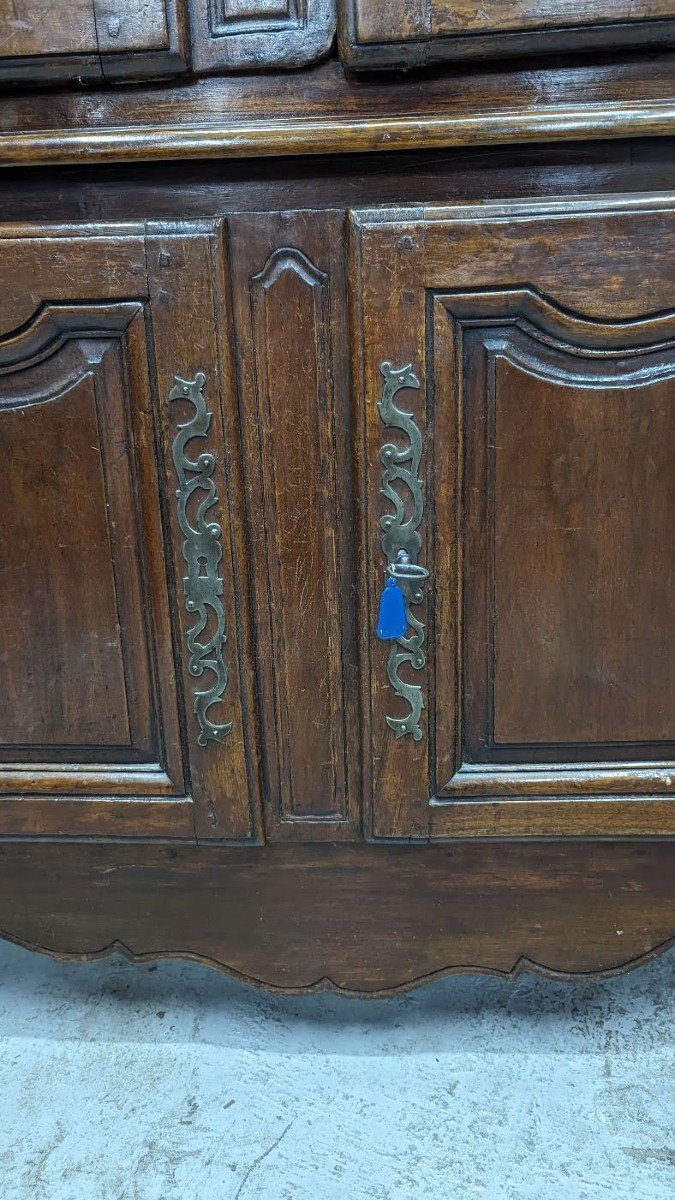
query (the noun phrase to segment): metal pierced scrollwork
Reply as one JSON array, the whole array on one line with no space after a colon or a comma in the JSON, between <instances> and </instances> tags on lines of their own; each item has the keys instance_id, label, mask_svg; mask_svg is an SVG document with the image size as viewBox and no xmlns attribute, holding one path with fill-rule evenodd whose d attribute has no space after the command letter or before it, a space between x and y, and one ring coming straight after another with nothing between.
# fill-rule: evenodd
<instances>
[{"instance_id":1,"label":"metal pierced scrollwork","mask_svg":"<svg viewBox=\"0 0 675 1200\"><path fill-rule=\"evenodd\" d=\"M429 573L416 562L422 543L419 527L423 516L423 491L419 472L422 454L422 437L411 413L404 412L394 404L394 397L400 390L421 387L410 365L395 370L389 362L382 362L380 369L384 382L378 409L384 426L401 430L409 442L401 448L391 443L384 444L379 452L383 470L381 493L394 506L394 512L385 515L379 520L382 531L381 544L387 560L387 573L399 583L405 595L407 622L413 634L392 640L388 661L388 676L395 693L409 704L411 712L404 718L385 717L396 738L410 734L416 742L423 738L420 719L424 704L421 686L407 682L400 677L399 670L407 664L420 671L426 663L424 626L411 611L410 606L420 604L424 598L423 581Z\"/></svg>"},{"instance_id":2,"label":"metal pierced scrollwork","mask_svg":"<svg viewBox=\"0 0 675 1200\"><path fill-rule=\"evenodd\" d=\"M184 538L182 549L188 573L184 579L185 608L189 614L196 614L196 621L186 634L190 655L188 669L191 675L200 678L206 669L214 674L215 680L210 688L194 693L194 710L200 730L198 744L205 747L208 741L224 742L233 722L217 725L207 715L209 709L222 698L228 684L228 671L224 661L223 648L226 638L225 615L222 602L223 582L219 570L222 554L222 530L217 522L207 520L207 515L218 500L213 476L216 460L214 453L202 452L195 461L187 457L186 446L194 438L204 438L208 434L212 418L203 395L205 376L200 371L192 382L175 377L169 396L170 401L189 401L196 411L189 421L179 425L172 447L173 459L179 482L176 494L178 501L178 519ZM199 640L208 627L212 630L204 641Z\"/></svg>"}]
</instances>

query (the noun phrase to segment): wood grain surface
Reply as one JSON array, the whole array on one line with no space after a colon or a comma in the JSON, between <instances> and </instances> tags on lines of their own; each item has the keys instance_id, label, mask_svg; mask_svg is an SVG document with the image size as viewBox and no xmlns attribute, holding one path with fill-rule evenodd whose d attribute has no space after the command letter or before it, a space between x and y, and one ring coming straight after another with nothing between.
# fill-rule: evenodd
<instances>
[{"instance_id":1,"label":"wood grain surface","mask_svg":"<svg viewBox=\"0 0 675 1200\"><path fill-rule=\"evenodd\" d=\"M552 55L588 49L605 50L613 46L664 45L675 38L672 3L668 0L492 0L343 0L340 9L340 50L346 63L361 68L421 65L446 60L475 59L543 53Z\"/></svg>"},{"instance_id":2,"label":"wood grain surface","mask_svg":"<svg viewBox=\"0 0 675 1200\"><path fill-rule=\"evenodd\" d=\"M117 951L142 960L168 955L198 959L256 983L291 992L326 987L372 995L410 986L450 971L484 971L512 976L527 968L569 979L630 968L666 946L675 933L675 842L620 844L460 844L444 847L286 846L246 849L92 845L0 845L0 929L6 937L51 954L83 959Z\"/></svg>"},{"instance_id":3,"label":"wood grain surface","mask_svg":"<svg viewBox=\"0 0 675 1200\"><path fill-rule=\"evenodd\" d=\"M146 160L348 153L637 136L663 136L675 133L675 55L666 52L652 56L601 59L572 65L553 64L547 71L516 65L501 73L487 66L453 74L443 72L418 76L353 79L332 60L299 75L272 71L259 76L195 80L180 86L144 87L51 94L7 93L0 109L0 165L123 162Z\"/></svg>"},{"instance_id":4,"label":"wood grain surface","mask_svg":"<svg viewBox=\"0 0 675 1200\"><path fill-rule=\"evenodd\" d=\"M358 81L331 62L292 78L278 73L157 88L7 94L0 110L0 160L8 165L0 195L0 427L7 495L0 538L0 679L0 933L24 946L80 960L118 951L139 960L170 955L196 959L273 988L383 994L452 971L481 970L513 977L526 968L570 979L631 968L663 949L675 938L675 838L672 759L672 492L669 475L673 354L674 56L667 54ZM387 741L383 654L372 650L374 591L382 584L380 367L383 360L413 363L422 387L407 399L424 435L425 551L434 579L424 611L431 633L423 742ZM191 627L172 453L178 420L167 399L174 379L204 371L209 411L205 463L214 474L229 685L218 711L233 727L223 743L201 744L186 648Z\"/></svg>"},{"instance_id":5,"label":"wood grain surface","mask_svg":"<svg viewBox=\"0 0 675 1200\"><path fill-rule=\"evenodd\" d=\"M189 57L187 11L183 0L146 0L132 5L125 0L6 0L0 0L0 87L15 84L52 86L68 80L80 86L101 81L169 75L186 70Z\"/></svg>"},{"instance_id":6,"label":"wood grain surface","mask_svg":"<svg viewBox=\"0 0 675 1200\"><path fill-rule=\"evenodd\" d=\"M430 817L426 797L481 801L489 797L531 799L530 818L540 828L537 798L569 799L570 833L598 832L598 814L591 802L621 795L632 802L630 832L673 831L675 775L673 739L672 568L675 557L670 515L675 501L666 459L675 433L672 383L675 310L669 243L675 232L669 196L486 205L365 210L355 213L351 277L358 282L352 334L361 408L366 608L362 649L371 676L361 718L372 739L363 763L372 780L373 827L379 836L424 837ZM404 679L420 688L426 710L421 739L393 738L385 717L407 715L391 696L383 651L371 636L381 582L381 446L386 439L378 409L383 361L411 363L421 386L401 394L422 435L424 497L421 561L432 569L426 599L417 612L428 637L427 666L417 675L408 667ZM544 802L541 811L565 833L563 811ZM620 811L608 803L603 809L609 836ZM453 809L444 828L463 830ZM637 266L645 253L651 264L646 276ZM411 512L410 498L401 486L403 512ZM495 828L489 805L485 833Z\"/></svg>"}]
</instances>

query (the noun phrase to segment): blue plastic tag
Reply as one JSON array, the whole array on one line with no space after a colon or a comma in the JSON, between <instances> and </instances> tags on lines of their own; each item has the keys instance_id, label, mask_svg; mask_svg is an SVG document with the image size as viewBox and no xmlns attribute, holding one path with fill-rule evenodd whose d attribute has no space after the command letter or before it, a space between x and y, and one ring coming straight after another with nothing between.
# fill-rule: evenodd
<instances>
[{"instance_id":1,"label":"blue plastic tag","mask_svg":"<svg viewBox=\"0 0 675 1200\"><path fill-rule=\"evenodd\" d=\"M405 635L408 626L405 597L401 586L390 576L386 581L380 600L376 634L379 640L396 640Z\"/></svg>"}]
</instances>

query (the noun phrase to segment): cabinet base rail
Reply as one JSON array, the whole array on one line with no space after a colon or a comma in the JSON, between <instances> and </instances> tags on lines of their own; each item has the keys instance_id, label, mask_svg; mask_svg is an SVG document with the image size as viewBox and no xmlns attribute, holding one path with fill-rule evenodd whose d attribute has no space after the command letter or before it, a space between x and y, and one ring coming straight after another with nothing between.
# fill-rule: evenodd
<instances>
[{"instance_id":1,"label":"cabinet base rail","mask_svg":"<svg viewBox=\"0 0 675 1200\"><path fill-rule=\"evenodd\" d=\"M675 943L675 841L460 844L424 847L347 845L263 847L240 850L216 846L86 845L79 843L7 843L0 848L0 932L10 942L60 958L86 961L118 952L138 963L169 957L199 961L246 981L290 994L326 989L371 996L403 990L451 973L481 972L512 979L527 971L570 981L621 973L641 964Z\"/></svg>"}]
</instances>

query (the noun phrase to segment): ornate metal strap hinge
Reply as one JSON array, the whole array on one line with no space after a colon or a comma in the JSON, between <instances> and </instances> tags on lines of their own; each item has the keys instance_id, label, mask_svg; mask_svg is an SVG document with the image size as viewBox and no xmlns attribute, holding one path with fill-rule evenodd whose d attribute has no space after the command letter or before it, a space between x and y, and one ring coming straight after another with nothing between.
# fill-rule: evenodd
<instances>
[{"instance_id":1,"label":"ornate metal strap hinge","mask_svg":"<svg viewBox=\"0 0 675 1200\"><path fill-rule=\"evenodd\" d=\"M204 451L193 461L186 453L187 444L194 438L206 438L212 419L203 395L205 376L200 371L192 382L175 377L169 396L170 401L188 401L195 409L194 415L185 423L179 425L173 444L172 453L179 484L176 494L178 501L178 520L184 539L182 550L188 572L183 581L186 611L197 616L187 634L189 654L188 672L199 679L207 669L215 677L211 688L194 692L194 711L199 727L198 744L205 747L210 740L223 743L233 723L216 724L208 716L208 710L221 699L228 685L228 672L223 655L226 633L225 613L222 602L223 582L219 569L222 557L222 531L218 522L206 518L218 499L213 478L216 462L215 454ZM199 640L208 629L206 640Z\"/></svg>"},{"instance_id":2,"label":"ornate metal strap hinge","mask_svg":"<svg viewBox=\"0 0 675 1200\"><path fill-rule=\"evenodd\" d=\"M378 617L377 637L391 642L388 663L388 678L396 694L407 702L411 711L403 718L385 717L396 738L409 734L418 742L423 736L420 720L424 705L422 688L401 678L399 670L407 664L419 672L426 664L424 624L411 612L411 605L419 605L424 599L424 583L430 572L417 561L422 544L419 528L423 517L423 489L419 473L422 455L422 437L411 413L404 412L394 404L394 398L400 390L421 387L410 365L395 370L389 362L383 362L380 368L384 383L378 409L383 425L402 431L408 442L401 447L387 442L380 448L380 459L383 469L381 493L393 506L395 512L384 515L380 520L382 548L387 561L385 586L382 592Z\"/></svg>"}]
</instances>

